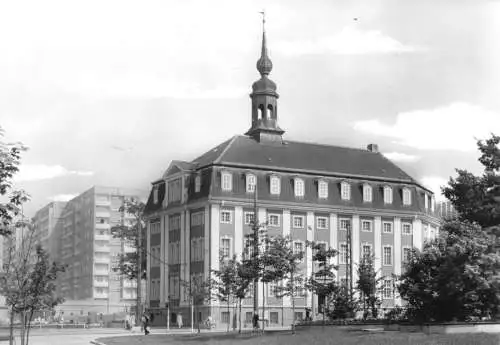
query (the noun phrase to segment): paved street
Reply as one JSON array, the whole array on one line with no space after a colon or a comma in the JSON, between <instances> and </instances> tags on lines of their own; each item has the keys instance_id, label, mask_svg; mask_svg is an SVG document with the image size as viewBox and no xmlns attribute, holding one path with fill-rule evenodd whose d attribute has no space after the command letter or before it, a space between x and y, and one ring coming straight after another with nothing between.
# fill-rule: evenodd
<instances>
[{"instance_id":1,"label":"paved street","mask_svg":"<svg viewBox=\"0 0 500 345\"><path fill-rule=\"evenodd\" d=\"M29 345L89 345L91 341L99 337L120 336L127 336L132 334L128 331L117 329L99 329L94 329L34 329L31 331ZM19 337L17 334L15 345L19 345L20 341ZM8 334L8 330L1 330L1 335ZM8 344L8 342L4 341L0 345Z\"/></svg>"}]
</instances>

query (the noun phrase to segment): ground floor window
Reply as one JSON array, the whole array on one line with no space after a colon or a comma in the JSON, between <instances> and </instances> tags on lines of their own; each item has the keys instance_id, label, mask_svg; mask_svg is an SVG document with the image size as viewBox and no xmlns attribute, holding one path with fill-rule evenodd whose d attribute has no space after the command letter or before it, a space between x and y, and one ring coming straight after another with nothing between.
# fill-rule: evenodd
<instances>
[{"instance_id":1,"label":"ground floor window","mask_svg":"<svg viewBox=\"0 0 500 345\"><path fill-rule=\"evenodd\" d=\"M253 316L252 312L246 312L245 315L245 322L248 323L252 323L252 314Z\"/></svg>"},{"instance_id":2,"label":"ground floor window","mask_svg":"<svg viewBox=\"0 0 500 345\"><path fill-rule=\"evenodd\" d=\"M303 321L303 312L295 312L295 321Z\"/></svg>"},{"instance_id":3,"label":"ground floor window","mask_svg":"<svg viewBox=\"0 0 500 345\"><path fill-rule=\"evenodd\" d=\"M221 322L224 324L228 324L230 319L230 312L224 311L226 312L221 312Z\"/></svg>"},{"instance_id":4,"label":"ground floor window","mask_svg":"<svg viewBox=\"0 0 500 345\"><path fill-rule=\"evenodd\" d=\"M270 312L270 323L273 324L278 324L279 322L278 323L279 313L277 312Z\"/></svg>"}]
</instances>

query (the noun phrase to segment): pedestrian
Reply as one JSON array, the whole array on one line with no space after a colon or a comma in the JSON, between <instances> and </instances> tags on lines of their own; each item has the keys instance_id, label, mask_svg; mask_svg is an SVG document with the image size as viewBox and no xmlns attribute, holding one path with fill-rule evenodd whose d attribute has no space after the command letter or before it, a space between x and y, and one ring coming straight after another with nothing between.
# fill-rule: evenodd
<instances>
[{"instance_id":1,"label":"pedestrian","mask_svg":"<svg viewBox=\"0 0 500 345\"><path fill-rule=\"evenodd\" d=\"M144 330L145 335L149 335L149 318L147 314L145 312L142 317L143 328Z\"/></svg>"},{"instance_id":2,"label":"pedestrian","mask_svg":"<svg viewBox=\"0 0 500 345\"><path fill-rule=\"evenodd\" d=\"M182 315L180 312L177 316L177 322L179 330L181 327L182 329L183 324Z\"/></svg>"},{"instance_id":3,"label":"pedestrian","mask_svg":"<svg viewBox=\"0 0 500 345\"><path fill-rule=\"evenodd\" d=\"M259 329L259 317L257 313L254 313L252 321L253 321L253 330L256 331Z\"/></svg>"}]
</instances>

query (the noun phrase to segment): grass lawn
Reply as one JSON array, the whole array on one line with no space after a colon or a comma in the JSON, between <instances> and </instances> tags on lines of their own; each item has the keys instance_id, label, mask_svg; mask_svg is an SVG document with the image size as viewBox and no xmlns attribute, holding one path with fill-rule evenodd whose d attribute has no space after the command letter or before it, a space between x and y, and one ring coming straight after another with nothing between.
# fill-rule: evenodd
<instances>
[{"instance_id":1,"label":"grass lawn","mask_svg":"<svg viewBox=\"0 0 500 345\"><path fill-rule=\"evenodd\" d=\"M276 332L269 332L262 336L247 334L238 335L233 333L229 334L174 335L157 335L102 338L98 340L107 345L121 345L170 344L175 345L180 344L189 345L210 344L208 345L222 344L226 345L238 343L244 345L264 344L269 345L279 344L290 345L335 344L347 345L351 344L362 345L381 345L385 344L404 345L482 345L499 344L500 334L462 334L428 335L421 333L377 332L351 331L345 328L333 327L327 327L323 328L318 326L307 329L298 329L296 335L292 335L290 331Z\"/></svg>"}]
</instances>

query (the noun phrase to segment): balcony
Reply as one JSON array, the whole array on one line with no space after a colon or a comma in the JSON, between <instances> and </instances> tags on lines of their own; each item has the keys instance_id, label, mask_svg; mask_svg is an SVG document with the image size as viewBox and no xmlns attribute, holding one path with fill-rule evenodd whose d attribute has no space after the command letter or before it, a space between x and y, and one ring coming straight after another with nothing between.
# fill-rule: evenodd
<instances>
[{"instance_id":1,"label":"balcony","mask_svg":"<svg viewBox=\"0 0 500 345\"><path fill-rule=\"evenodd\" d=\"M109 282L107 281L102 281L94 280L94 287L107 287L109 286Z\"/></svg>"},{"instance_id":2,"label":"balcony","mask_svg":"<svg viewBox=\"0 0 500 345\"><path fill-rule=\"evenodd\" d=\"M137 282L134 280L124 279L123 282L123 287L126 288L136 288L137 286Z\"/></svg>"},{"instance_id":3,"label":"balcony","mask_svg":"<svg viewBox=\"0 0 500 345\"><path fill-rule=\"evenodd\" d=\"M102 234L95 234L95 240L102 241L109 241L111 238L112 237L108 234L100 235Z\"/></svg>"}]
</instances>

